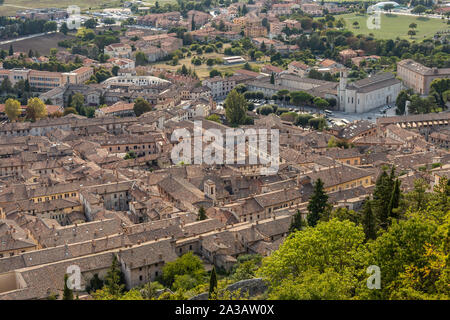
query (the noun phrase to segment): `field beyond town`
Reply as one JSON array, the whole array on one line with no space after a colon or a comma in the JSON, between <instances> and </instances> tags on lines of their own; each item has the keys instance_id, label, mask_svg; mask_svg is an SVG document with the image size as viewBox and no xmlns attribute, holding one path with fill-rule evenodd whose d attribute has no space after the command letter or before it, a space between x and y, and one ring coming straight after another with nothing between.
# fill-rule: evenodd
<instances>
[{"instance_id":1,"label":"field beyond town","mask_svg":"<svg viewBox=\"0 0 450 320\"><path fill-rule=\"evenodd\" d=\"M7 16L14 15L18 11L27 9L56 7L57 8L65 8L71 5L75 5L79 6L82 10L89 9L96 9L106 7L120 6L120 0L5 0L3 5L0 6L0 16Z\"/></svg>"},{"instance_id":2,"label":"field beyond town","mask_svg":"<svg viewBox=\"0 0 450 320\"><path fill-rule=\"evenodd\" d=\"M346 27L357 35L360 34L369 35L371 32L375 38L382 39L396 39L397 37L407 39L411 39L408 33L410 23L416 23L417 27L415 30L417 34L411 38L414 40L419 40L424 38L431 37L438 31L450 29L450 26L446 24L447 20L432 18L391 14L381 14L381 18L380 29L369 29L367 25L368 19L370 24L372 18L368 15L364 15L352 13L350 14L337 15L335 19L343 18L346 23ZM360 25L356 28L352 25L356 20Z\"/></svg>"}]
</instances>

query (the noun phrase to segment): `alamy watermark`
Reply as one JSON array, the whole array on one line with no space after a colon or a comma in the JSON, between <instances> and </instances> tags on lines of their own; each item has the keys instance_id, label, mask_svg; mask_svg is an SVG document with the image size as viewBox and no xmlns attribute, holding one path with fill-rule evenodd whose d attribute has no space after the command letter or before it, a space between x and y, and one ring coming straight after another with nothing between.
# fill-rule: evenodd
<instances>
[{"instance_id":1,"label":"alamy watermark","mask_svg":"<svg viewBox=\"0 0 450 320\"><path fill-rule=\"evenodd\" d=\"M79 266L77 265L71 265L66 268L66 273L68 276L66 283L67 287L71 290L78 291L83 291L84 289L81 285L81 271Z\"/></svg>"},{"instance_id":2,"label":"alamy watermark","mask_svg":"<svg viewBox=\"0 0 450 320\"><path fill-rule=\"evenodd\" d=\"M220 129L209 129L203 130L201 121L194 121L193 136L188 129L182 128L174 130L171 137L171 141L176 143L172 150L171 155L172 162L176 164L205 164L209 165L234 164L263 165L260 169L260 174L275 174L279 168L279 131L274 129L250 129L229 128L225 130L225 134Z\"/></svg>"},{"instance_id":3,"label":"alamy watermark","mask_svg":"<svg viewBox=\"0 0 450 320\"><path fill-rule=\"evenodd\" d=\"M368 6L367 11L368 17L366 22L367 28L371 30L376 29L380 29L381 27L381 8L377 6Z\"/></svg>"},{"instance_id":4,"label":"alamy watermark","mask_svg":"<svg viewBox=\"0 0 450 320\"><path fill-rule=\"evenodd\" d=\"M79 29L81 26L81 20L80 11L81 13L80 7L79 7L75 5L72 5L67 8L68 18L66 23L69 30Z\"/></svg>"},{"instance_id":5,"label":"alamy watermark","mask_svg":"<svg viewBox=\"0 0 450 320\"><path fill-rule=\"evenodd\" d=\"M370 275L367 280L367 288L372 290L375 289L381 289L381 272L380 267L375 265L372 265L367 268L366 273Z\"/></svg>"}]
</instances>

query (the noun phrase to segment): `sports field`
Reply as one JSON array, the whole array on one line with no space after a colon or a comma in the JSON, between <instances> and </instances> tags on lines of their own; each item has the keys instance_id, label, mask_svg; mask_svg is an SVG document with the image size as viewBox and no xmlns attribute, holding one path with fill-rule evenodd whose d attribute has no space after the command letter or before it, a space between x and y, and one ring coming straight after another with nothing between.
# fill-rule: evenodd
<instances>
[{"instance_id":1,"label":"sports field","mask_svg":"<svg viewBox=\"0 0 450 320\"><path fill-rule=\"evenodd\" d=\"M412 39L418 40L433 36L438 31L450 29L445 20L431 18L390 14L381 14L380 29L369 29L370 25L373 20L369 15L362 15L353 13L335 16L338 19L342 17L345 20L347 29L351 30L355 34L362 34L367 35L371 33L373 34L375 38L384 39L394 39L398 37L406 39L411 39L408 33L410 23L416 23L417 27L415 30L417 34ZM359 24L359 26L355 28L353 24L356 20Z\"/></svg>"}]
</instances>

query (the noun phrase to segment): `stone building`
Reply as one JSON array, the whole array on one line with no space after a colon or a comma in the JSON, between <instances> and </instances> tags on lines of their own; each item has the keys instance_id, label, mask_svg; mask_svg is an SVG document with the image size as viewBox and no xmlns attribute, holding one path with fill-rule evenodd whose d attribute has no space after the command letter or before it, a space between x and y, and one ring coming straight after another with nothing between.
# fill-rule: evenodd
<instances>
[{"instance_id":1,"label":"stone building","mask_svg":"<svg viewBox=\"0 0 450 320\"><path fill-rule=\"evenodd\" d=\"M411 59L407 59L401 61L397 63L397 75L403 82L407 87L413 89L417 93L424 95L429 94L430 85L433 80L439 78L446 78L450 77L450 68L430 68L423 65Z\"/></svg>"},{"instance_id":2,"label":"stone building","mask_svg":"<svg viewBox=\"0 0 450 320\"><path fill-rule=\"evenodd\" d=\"M339 110L346 112L357 113L363 113L381 106L388 105L395 103L397 97L402 88L402 84L400 80L396 79L392 73L386 72L377 74L368 78L349 83L348 82L346 71L341 71L340 82L338 90L339 102Z\"/></svg>"}]
</instances>

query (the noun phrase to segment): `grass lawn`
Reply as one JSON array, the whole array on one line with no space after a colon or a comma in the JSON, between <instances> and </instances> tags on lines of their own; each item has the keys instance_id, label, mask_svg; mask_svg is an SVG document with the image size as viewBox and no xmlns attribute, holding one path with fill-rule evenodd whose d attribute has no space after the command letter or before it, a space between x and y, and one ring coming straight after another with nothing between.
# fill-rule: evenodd
<instances>
[{"instance_id":1,"label":"grass lawn","mask_svg":"<svg viewBox=\"0 0 450 320\"><path fill-rule=\"evenodd\" d=\"M449 29L449 27L444 20L421 17L417 17L391 14L382 14L381 17L380 29L368 29L367 22L370 16L353 13L351 14L347 14L336 16L337 20L341 17L345 20L347 29L351 30L355 35L360 34L367 35L371 33L378 39L395 39L398 37L406 39L411 39L407 34L409 26L413 22L417 24L417 28L415 30L417 34L413 36L412 40L418 40L433 36L437 31ZM359 23L359 27L355 28L353 24L355 20Z\"/></svg>"},{"instance_id":2,"label":"grass lawn","mask_svg":"<svg viewBox=\"0 0 450 320\"><path fill-rule=\"evenodd\" d=\"M174 71L180 68L184 64L188 68L194 69L201 81L206 78L209 78L209 74L212 69L216 69L223 73L227 71L231 71L232 72L239 69L243 69L244 63L240 64L226 65L216 65L209 67L204 63L199 66L195 66L191 63L191 59L196 55L194 53L191 57L187 57L179 60L178 65L174 66L170 65L165 62L158 62L150 64L158 68ZM226 56L221 53L205 53L198 57L211 58L222 58ZM249 62L252 67L256 66L260 68L264 65L263 58L260 63L253 63ZM231 45L228 43L224 45L224 49ZM243 56L248 62L249 57Z\"/></svg>"},{"instance_id":3,"label":"grass lawn","mask_svg":"<svg viewBox=\"0 0 450 320\"><path fill-rule=\"evenodd\" d=\"M175 0L144 0L142 6L147 6L151 5L152 6L158 1L160 6L162 6L167 3L169 3L174 4L178 2Z\"/></svg>"},{"instance_id":4,"label":"grass lawn","mask_svg":"<svg viewBox=\"0 0 450 320\"><path fill-rule=\"evenodd\" d=\"M198 66L194 66L191 62L192 57L188 57L179 60L179 64L175 66L169 65L164 62L157 62L150 65L154 66L158 68L174 71L180 68L184 64L188 68L194 69L201 81L206 78L209 78L209 74L212 69L216 69L223 73L226 71L230 71L232 72L239 69L243 68L244 64L224 65L215 65L210 67L205 64ZM207 54L203 54L202 57L209 58L213 58L222 57L225 55L214 53ZM250 63L251 66L257 65L259 64Z\"/></svg>"},{"instance_id":5,"label":"grass lawn","mask_svg":"<svg viewBox=\"0 0 450 320\"><path fill-rule=\"evenodd\" d=\"M3 16L10 15L14 15L18 11L23 10L29 8L46 8L51 7L66 8L70 5L78 5L82 10L91 8L92 9L103 7L120 7L120 0L5 0L3 5L0 6L0 15Z\"/></svg>"},{"instance_id":6,"label":"grass lawn","mask_svg":"<svg viewBox=\"0 0 450 320\"><path fill-rule=\"evenodd\" d=\"M72 39L75 37L72 35L64 35L60 33L53 33L53 34L41 36L12 43L13 48L15 52L23 52L28 53L30 49L37 52L42 55L48 55L51 48L57 48L62 51L68 49L58 47L58 42L64 40ZM5 44L0 46L0 48L8 51L11 44Z\"/></svg>"}]
</instances>

